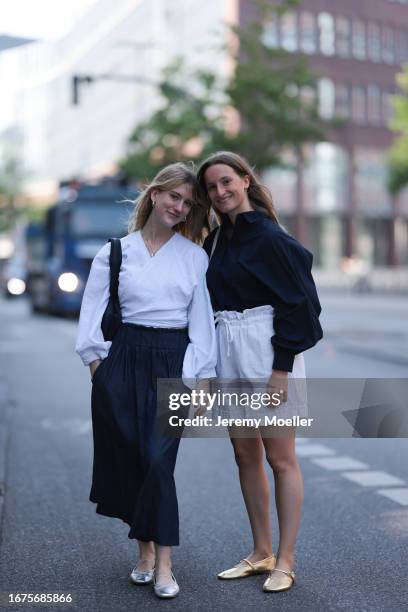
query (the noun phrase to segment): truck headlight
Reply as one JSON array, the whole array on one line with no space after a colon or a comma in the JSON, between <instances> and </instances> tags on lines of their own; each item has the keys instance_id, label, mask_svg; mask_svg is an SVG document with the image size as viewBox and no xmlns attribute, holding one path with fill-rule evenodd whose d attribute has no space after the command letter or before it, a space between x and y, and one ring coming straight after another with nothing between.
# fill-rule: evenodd
<instances>
[{"instance_id":1,"label":"truck headlight","mask_svg":"<svg viewBox=\"0 0 408 612\"><path fill-rule=\"evenodd\" d=\"M75 273L67 272L60 275L58 279L58 285L61 290L65 292L74 292L78 288L79 282L79 278Z\"/></svg>"},{"instance_id":2,"label":"truck headlight","mask_svg":"<svg viewBox=\"0 0 408 612\"><path fill-rule=\"evenodd\" d=\"M22 295L25 291L26 287L26 283L21 279L13 277L8 280L7 285L7 289L10 294L15 296Z\"/></svg>"}]
</instances>

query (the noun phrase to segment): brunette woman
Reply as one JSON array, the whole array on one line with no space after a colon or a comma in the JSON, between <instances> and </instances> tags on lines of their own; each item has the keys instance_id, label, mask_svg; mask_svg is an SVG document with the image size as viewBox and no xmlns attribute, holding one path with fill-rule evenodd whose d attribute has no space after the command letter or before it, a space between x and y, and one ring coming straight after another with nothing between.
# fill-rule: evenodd
<instances>
[{"instance_id":1,"label":"brunette woman","mask_svg":"<svg viewBox=\"0 0 408 612\"><path fill-rule=\"evenodd\" d=\"M260 183L246 160L234 153L219 151L204 161L198 171L198 179L220 221L220 227L212 232L205 241L204 247L211 258L207 274L207 282L217 323L218 358L217 374L220 379L266 379L269 393L279 393L283 402L290 401L291 386L287 384L305 376L303 351L314 346L323 335L318 319L321 309L311 273L312 255L279 225L270 192ZM284 436L271 437L268 427L249 431L233 425L229 431L239 471L240 483L252 530L253 549L243 561L217 575L221 579L235 579L259 573L270 573L263 587L265 591L284 591L294 584L294 548L301 515L303 483L295 452L295 428L286 428ZM264 463L264 453L274 475L276 504L279 526L279 546L276 558L273 553L270 517L270 490Z\"/></svg>"}]
</instances>

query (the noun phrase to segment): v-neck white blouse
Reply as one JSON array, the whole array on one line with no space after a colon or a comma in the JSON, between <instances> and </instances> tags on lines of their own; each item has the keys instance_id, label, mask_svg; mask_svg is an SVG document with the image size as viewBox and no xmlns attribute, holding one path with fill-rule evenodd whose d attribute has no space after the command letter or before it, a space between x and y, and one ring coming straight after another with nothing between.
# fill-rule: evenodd
<instances>
[{"instance_id":1,"label":"v-neck white blouse","mask_svg":"<svg viewBox=\"0 0 408 612\"><path fill-rule=\"evenodd\" d=\"M149 327L180 328L187 327L190 341L186 351L183 366L183 380L195 380L215 377L216 347L213 313L206 283L206 272L208 265L208 257L203 249L176 232L151 258L139 230L121 238L122 252L122 262L119 278L119 296L123 323L132 323ZM86 366L94 360L106 358L112 342L104 340L101 328L101 320L109 299L109 265L110 243L107 243L94 258L82 301L76 346L76 351Z\"/></svg>"}]
</instances>

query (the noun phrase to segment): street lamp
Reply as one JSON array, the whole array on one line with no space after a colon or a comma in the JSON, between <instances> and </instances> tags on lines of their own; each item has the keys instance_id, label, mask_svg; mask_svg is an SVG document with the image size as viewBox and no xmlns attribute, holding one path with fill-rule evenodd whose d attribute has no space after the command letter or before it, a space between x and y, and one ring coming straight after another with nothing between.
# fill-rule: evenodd
<instances>
[{"instance_id":1,"label":"street lamp","mask_svg":"<svg viewBox=\"0 0 408 612\"><path fill-rule=\"evenodd\" d=\"M91 75L72 75L72 103L74 106L78 106L80 102L80 86L84 84L90 84L102 80L106 80L120 82L124 82L145 84L155 86L157 86L157 83L147 78L130 75L122 75L111 73L105 73L107 74Z\"/></svg>"}]
</instances>

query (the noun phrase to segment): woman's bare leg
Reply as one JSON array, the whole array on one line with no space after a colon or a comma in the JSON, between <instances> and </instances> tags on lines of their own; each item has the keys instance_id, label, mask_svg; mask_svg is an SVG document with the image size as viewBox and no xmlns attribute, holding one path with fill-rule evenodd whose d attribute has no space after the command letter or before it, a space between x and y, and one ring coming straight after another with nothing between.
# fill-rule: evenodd
<instances>
[{"instance_id":1,"label":"woman's bare leg","mask_svg":"<svg viewBox=\"0 0 408 612\"><path fill-rule=\"evenodd\" d=\"M263 438L267 460L273 471L275 482L275 497L280 534L277 558L277 567L286 570L292 570L294 565L294 550L300 521L303 498L303 478L297 460L295 450L295 432L293 427L293 434L289 431L290 437Z\"/></svg>"},{"instance_id":2,"label":"woman's bare leg","mask_svg":"<svg viewBox=\"0 0 408 612\"><path fill-rule=\"evenodd\" d=\"M162 546L155 543L156 561L156 584L159 585L168 583L172 581L171 570L172 566L171 559L171 546Z\"/></svg>"},{"instance_id":3,"label":"woman's bare leg","mask_svg":"<svg viewBox=\"0 0 408 612\"><path fill-rule=\"evenodd\" d=\"M138 540L139 552L139 560L136 568L140 571L148 571L154 568L155 564L155 550L153 542L146 542Z\"/></svg>"},{"instance_id":4,"label":"woman's bare leg","mask_svg":"<svg viewBox=\"0 0 408 612\"><path fill-rule=\"evenodd\" d=\"M264 450L261 437L233 437L245 435L242 427L230 427L231 440L234 450L236 462L238 466L241 488L249 518L252 532L254 547L253 552L247 558L254 563L272 555L272 534L270 518L270 495L269 484L264 464Z\"/></svg>"}]
</instances>

